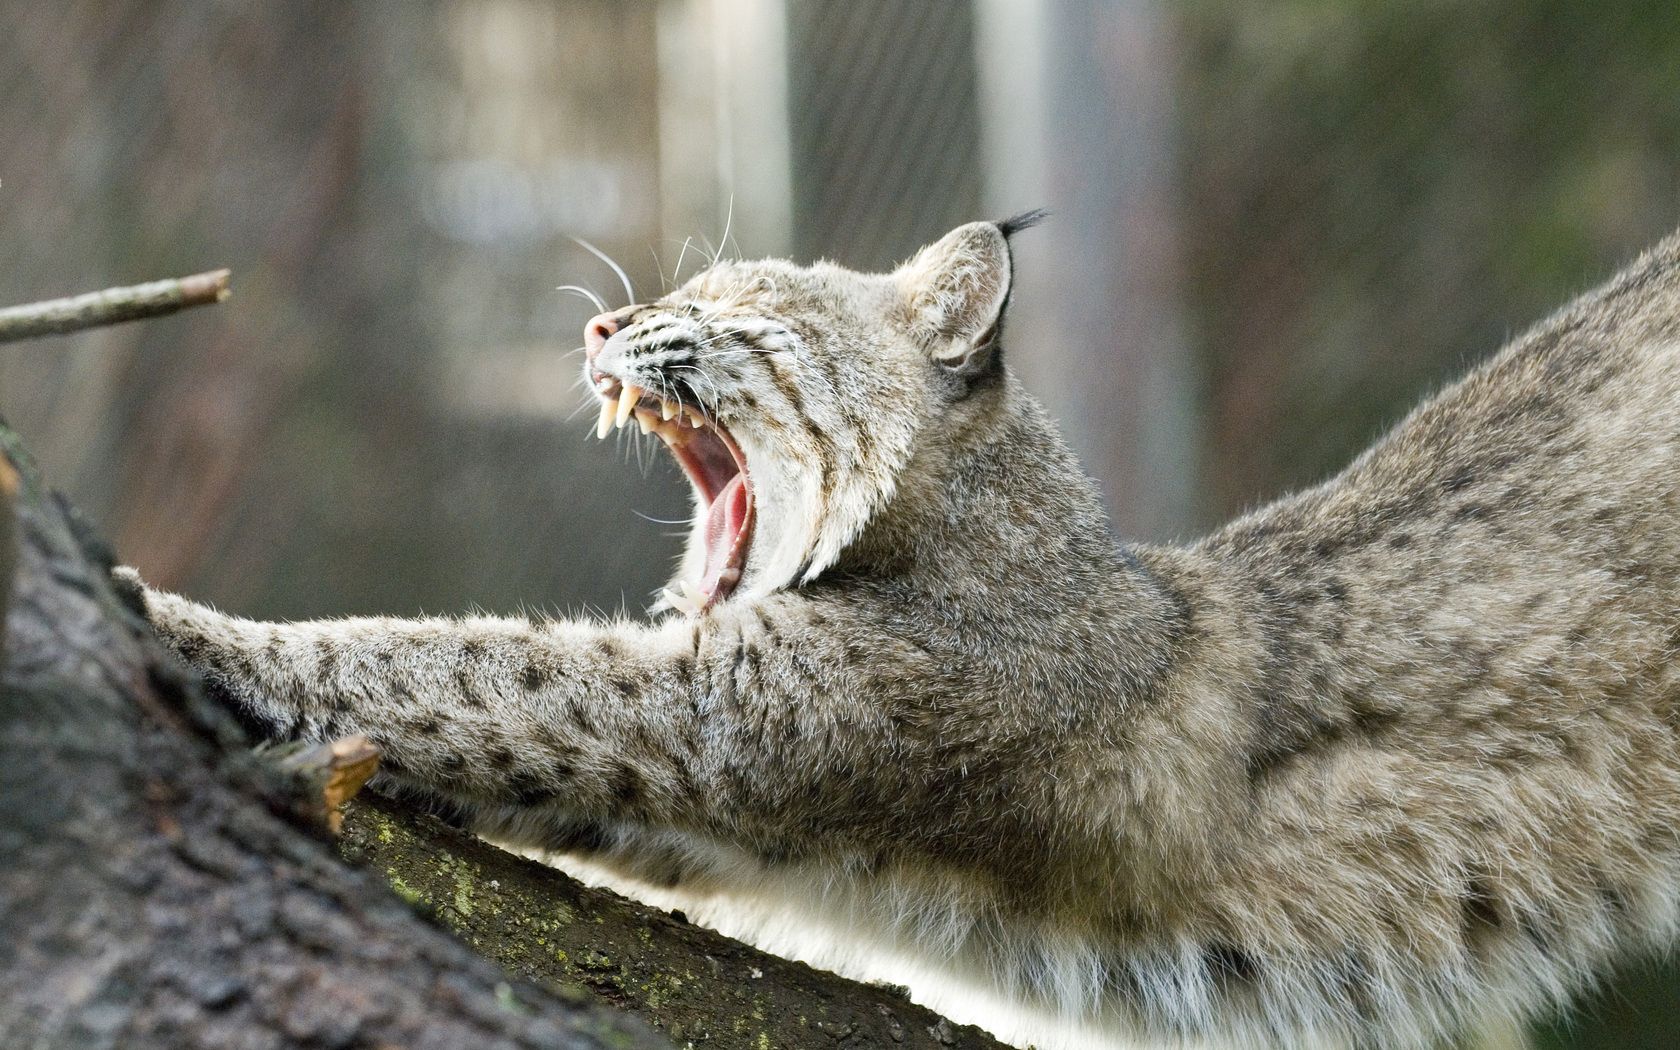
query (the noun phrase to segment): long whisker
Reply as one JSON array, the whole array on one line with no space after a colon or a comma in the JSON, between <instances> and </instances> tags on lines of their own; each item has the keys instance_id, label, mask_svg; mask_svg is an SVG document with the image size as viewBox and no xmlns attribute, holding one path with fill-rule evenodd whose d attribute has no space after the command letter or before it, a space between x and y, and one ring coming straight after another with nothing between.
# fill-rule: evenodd
<instances>
[{"instance_id":1,"label":"long whisker","mask_svg":"<svg viewBox=\"0 0 1680 1050\"><path fill-rule=\"evenodd\" d=\"M679 252L673 272L672 281L674 285L680 284L680 279L681 267L688 249L692 243L693 239L692 235L685 239Z\"/></svg>"},{"instance_id":2,"label":"long whisker","mask_svg":"<svg viewBox=\"0 0 1680 1050\"><path fill-rule=\"evenodd\" d=\"M565 418L564 423L570 423L578 415L588 409L599 409L599 396L592 392L585 395L578 404ZM570 390L576 390L582 388L593 391L593 387L590 383L588 376L580 374L574 381Z\"/></svg>"},{"instance_id":3,"label":"long whisker","mask_svg":"<svg viewBox=\"0 0 1680 1050\"><path fill-rule=\"evenodd\" d=\"M666 525L684 525L689 524L688 519L679 519L673 520L659 519L643 513L632 508L631 512L640 518L651 523Z\"/></svg>"},{"instance_id":4,"label":"long whisker","mask_svg":"<svg viewBox=\"0 0 1680 1050\"><path fill-rule=\"evenodd\" d=\"M656 249L650 246L649 250L655 264L655 273L659 275L662 295L670 291L672 286L667 280L664 274L661 260Z\"/></svg>"},{"instance_id":5,"label":"long whisker","mask_svg":"<svg viewBox=\"0 0 1680 1050\"><path fill-rule=\"evenodd\" d=\"M588 241L575 236L571 239L608 265L621 281L627 297L627 305L635 303L636 297L625 271L612 259L608 255Z\"/></svg>"},{"instance_id":6,"label":"long whisker","mask_svg":"<svg viewBox=\"0 0 1680 1050\"><path fill-rule=\"evenodd\" d=\"M672 381L665 375L661 372L654 377L657 385L659 394L663 400L670 401L678 401L681 399L673 396L672 389Z\"/></svg>"},{"instance_id":7,"label":"long whisker","mask_svg":"<svg viewBox=\"0 0 1680 1050\"><path fill-rule=\"evenodd\" d=\"M719 255L728 250L728 245L731 231L733 214L733 193L731 193L728 201L725 226L720 240ZM714 266L716 261L714 258Z\"/></svg>"},{"instance_id":8,"label":"long whisker","mask_svg":"<svg viewBox=\"0 0 1680 1050\"><path fill-rule=\"evenodd\" d=\"M559 285L556 290L572 293L581 296L596 306L597 310L602 313L608 312L608 308L600 296L587 288L575 285Z\"/></svg>"}]
</instances>

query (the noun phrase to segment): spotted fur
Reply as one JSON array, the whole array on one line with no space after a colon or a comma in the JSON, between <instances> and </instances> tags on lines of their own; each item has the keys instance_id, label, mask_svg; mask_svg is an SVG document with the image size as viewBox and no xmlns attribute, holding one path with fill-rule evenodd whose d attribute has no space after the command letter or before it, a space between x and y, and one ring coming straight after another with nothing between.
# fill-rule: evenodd
<instances>
[{"instance_id":1,"label":"spotted fur","mask_svg":"<svg viewBox=\"0 0 1680 1050\"><path fill-rule=\"evenodd\" d=\"M781 262L721 263L666 298L631 311L618 378L705 405L744 448L758 495L759 529L738 591L705 611L644 622L354 619L281 625L246 621L155 590L146 594L153 623L265 735L309 738L364 731L385 750L387 782L442 798L500 837L540 848L590 851L599 870L771 946L856 975L902 980L935 1006L1046 1048L1207 1041L1244 1046L1433 1046L1489 1019L1526 1017L1563 1002L1625 954L1667 946L1676 934L1680 813L1680 241L1671 240L1426 403L1337 478L1257 511L1187 548L1124 546L1112 541L1094 491L1046 418L1005 368L1001 320L1012 271L1003 229L972 223L887 276Z\"/></svg>"}]
</instances>

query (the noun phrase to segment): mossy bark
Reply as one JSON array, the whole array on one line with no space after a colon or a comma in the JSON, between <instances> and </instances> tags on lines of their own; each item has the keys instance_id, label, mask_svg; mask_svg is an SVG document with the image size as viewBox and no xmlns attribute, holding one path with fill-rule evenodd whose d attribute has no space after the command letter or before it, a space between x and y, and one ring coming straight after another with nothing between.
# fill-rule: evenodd
<instances>
[{"instance_id":1,"label":"mossy bark","mask_svg":"<svg viewBox=\"0 0 1680 1050\"><path fill-rule=\"evenodd\" d=\"M510 854L387 799L366 794L348 807L339 849L349 859L382 872L396 893L427 910L480 953L523 978L586 988L608 1002L646 1018L680 1044L749 1048L868 1047L1001 1047L978 1029L954 1024L910 1002L892 986L863 985L762 952L667 913L582 884L553 868Z\"/></svg>"}]
</instances>

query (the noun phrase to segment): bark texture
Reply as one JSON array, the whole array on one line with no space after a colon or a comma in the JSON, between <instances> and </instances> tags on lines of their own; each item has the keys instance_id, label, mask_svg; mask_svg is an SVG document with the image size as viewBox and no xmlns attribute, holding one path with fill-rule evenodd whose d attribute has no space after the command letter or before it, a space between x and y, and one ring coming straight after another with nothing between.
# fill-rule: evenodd
<instances>
[{"instance_id":1,"label":"bark texture","mask_svg":"<svg viewBox=\"0 0 1680 1050\"><path fill-rule=\"evenodd\" d=\"M378 875L343 864L319 821L318 793L252 756L230 717L208 701L109 585L110 553L66 502L45 490L13 433L0 424L0 461L18 469L0 483L0 601L11 584L0 676L0 1047L472 1047L637 1048L683 1045L729 1048L1001 1047L978 1030L953 1025L886 988L861 985L777 958L515 857L391 801L366 796L349 810L338 850Z\"/></svg>"}]
</instances>

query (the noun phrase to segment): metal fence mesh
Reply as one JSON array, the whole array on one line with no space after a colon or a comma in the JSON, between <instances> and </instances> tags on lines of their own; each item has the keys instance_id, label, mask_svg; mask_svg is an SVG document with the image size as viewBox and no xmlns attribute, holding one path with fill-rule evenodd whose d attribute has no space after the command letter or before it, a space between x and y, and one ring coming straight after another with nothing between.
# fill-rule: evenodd
<instances>
[{"instance_id":1,"label":"metal fence mesh","mask_svg":"<svg viewBox=\"0 0 1680 1050\"><path fill-rule=\"evenodd\" d=\"M909 4L878 0L836 3L825 0L791 0L788 11L790 141L794 176L795 249L801 257L830 257L860 268L886 269L958 224L981 217L982 180L974 57L974 12L967 0L939 0Z\"/></svg>"}]
</instances>

